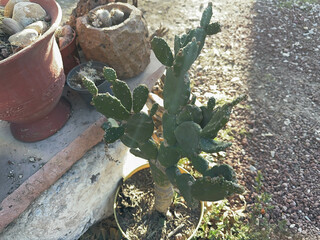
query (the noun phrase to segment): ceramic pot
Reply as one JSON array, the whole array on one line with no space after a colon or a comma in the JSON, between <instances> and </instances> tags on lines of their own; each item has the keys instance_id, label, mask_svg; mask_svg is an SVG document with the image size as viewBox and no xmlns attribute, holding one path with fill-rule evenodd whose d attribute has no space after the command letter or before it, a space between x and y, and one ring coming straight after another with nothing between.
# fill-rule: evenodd
<instances>
[{"instance_id":1,"label":"ceramic pot","mask_svg":"<svg viewBox=\"0 0 320 240\"><path fill-rule=\"evenodd\" d=\"M117 188L114 200L114 216L118 227L123 237L127 239L130 239L127 235L123 230L117 216L117 207L116 209L117 204L117 200L121 185ZM200 202L201 212L198 224L197 225L191 236L188 237L188 240L190 240L194 237L196 233L199 228L203 218L204 212L204 202ZM131 172L126 176L124 177L123 182L124 182L131 177L136 173L142 170L150 167L149 162L138 167ZM185 173L188 172L184 169L180 167L178 167L181 173Z\"/></svg>"},{"instance_id":2,"label":"ceramic pot","mask_svg":"<svg viewBox=\"0 0 320 240\"><path fill-rule=\"evenodd\" d=\"M85 68L88 67L88 61L87 63L83 63L75 67L71 70L67 76L67 84L72 90L77 92L89 106L92 99L92 96L87 89L83 88L81 88L72 83L72 78L78 75L79 71L80 71ZM99 93L103 93L108 92L112 95L111 85L109 82L104 79L103 73L103 69L106 65L106 64L99 62L94 61L90 61L90 68L94 69L99 73L102 75L102 79L101 83L97 85L98 91Z\"/></svg>"},{"instance_id":3,"label":"ceramic pot","mask_svg":"<svg viewBox=\"0 0 320 240\"><path fill-rule=\"evenodd\" d=\"M75 66L76 66L80 64L80 59L78 51L76 44L76 34L74 30L73 33L73 38L71 42L64 47L60 49L61 54L63 62L64 72L66 76Z\"/></svg>"},{"instance_id":4,"label":"ceramic pot","mask_svg":"<svg viewBox=\"0 0 320 240\"><path fill-rule=\"evenodd\" d=\"M92 26L89 22L88 14L81 17L77 18L76 29L78 37L78 41L87 60L93 60L102 62L107 64L115 70L119 79L126 79L134 77L140 74L146 68L150 61L150 55L151 51L148 34L148 30L146 22L142 15L141 11L130 4L124 3L110 3L89 11L92 12L99 8L105 9L109 11L114 8L120 9L125 15L125 20L121 23L110 27L98 28Z\"/></svg>"},{"instance_id":5,"label":"ceramic pot","mask_svg":"<svg viewBox=\"0 0 320 240\"><path fill-rule=\"evenodd\" d=\"M62 12L60 7L55 0L33 0L44 8L51 17L51 25L49 29L32 44L0 62L0 70L1 74L0 79L0 119L11 123L10 127L13 135L16 139L27 142L32 142L44 139L52 135L60 129L69 118L70 106L65 100L59 101L64 87L65 79L62 60L59 48L55 40L54 33L60 22L62 17ZM0 0L0 5L4 6L8 0Z\"/></svg>"}]
</instances>

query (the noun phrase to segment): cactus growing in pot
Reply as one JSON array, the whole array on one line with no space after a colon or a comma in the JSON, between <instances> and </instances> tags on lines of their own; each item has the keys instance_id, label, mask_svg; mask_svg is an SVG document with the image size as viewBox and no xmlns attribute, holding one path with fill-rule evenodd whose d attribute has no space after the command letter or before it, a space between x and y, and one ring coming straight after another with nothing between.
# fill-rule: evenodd
<instances>
[{"instance_id":1,"label":"cactus growing in pot","mask_svg":"<svg viewBox=\"0 0 320 240\"><path fill-rule=\"evenodd\" d=\"M104 126L106 143L111 143L119 139L130 148L130 152L137 156L148 160L155 185L156 210L165 214L172 201L173 195L173 187L177 188L190 207L197 205L199 201L215 201L220 200L235 193L243 193L243 188L236 183L235 173L231 167L225 164L209 167L208 161L199 154L203 152L213 153L225 150L231 144L215 140L219 130L223 128L228 121L233 107L246 97L242 96L221 106L215 106L215 101L212 97L205 106L199 107L195 105L195 97L191 98L190 83L188 71L198 56L204 44L206 36L215 34L220 31L219 23L210 23L212 12L212 4L208 4L208 7L204 10L199 27L181 36L175 36L174 54L162 38L154 38L151 44L153 50L159 61L167 67L166 76L164 83L164 106L165 110L162 120L164 141L160 143L155 142L152 137L154 126L152 118L157 109L157 104L154 104L148 114L141 111L148 98L148 90L146 86L140 85L131 93L126 83L118 79L114 70L105 66L104 70L105 78L112 84L113 96L108 93L104 94L99 94L93 82L86 78L82 80L93 96L92 103L96 109L107 117L117 120L119 124L115 125L109 122ZM188 158L194 167L203 176L198 179L187 173L181 173L177 167L178 161L184 157Z\"/></svg>"}]
</instances>

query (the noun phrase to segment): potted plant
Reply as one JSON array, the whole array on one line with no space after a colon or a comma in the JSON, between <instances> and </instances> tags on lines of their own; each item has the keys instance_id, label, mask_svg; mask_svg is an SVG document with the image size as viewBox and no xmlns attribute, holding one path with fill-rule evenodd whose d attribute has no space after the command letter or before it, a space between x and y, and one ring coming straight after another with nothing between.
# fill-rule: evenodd
<instances>
[{"instance_id":1,"label":"potted plant","mask_svg":"<svg viewBox=\"0 0 320 240\"><path fill-rule=\"evenodd\" d=\"M78 18L76 23L77 39L86 59L89 60L99 61L105 63L116 70L117 74L120 79L126 79L134 77L138 75L145 70L150 61L150 45L147 24L140 10L130 4L118 2L119 3L110 3L106 5L99 6L93 9L87 14Z\"/></svg>"},{"instance_id":2,"label":"potted plant","mask_svg":"<svg viewBox=\"0 0 320 240\"><path fill-rule=\"evenodd\" d=\"M85 77L89 78L90 80L94 82L97 87L99 92L110 92L111 94L110 83L104 78L103 69L105 66L105 64L100 62L93 61L89 61L81 64L75 67L68 73L67 78L67 84L71 89L79 94L83 99L86 103L90 105L91 99L92 97L88 90L85 87L82 82L82 78Z\"/></svg>"},{"instance_id":3,"label":"potted plant","mask_svg":"<svg viewBox=\"0 0 320 240\"><path fill-rule=\"evenodd\" d=\"M51 20L51 24L49 28L45 33L38 37L36 41L10 56L0 61L0 70L1 74L0 81L1 86L0 91L0 119L10 122L11 131L14 137L22 141L31 142L42 140L52 135L60 129L66 122L70 115L70 104L64 100L60 100L65 82L65 76L63 70L63 65L60 52L54 37L54 33L60 23L62 16L62 12L60 6L53 0L35 0L34 3L38 3L46 12ZM9 1L6 0L0 0L0 5L3 6Z\"/></svg>"},{"instance_id":4,"label":"potted plant","mask_svg":"<svg viewBox=\"0 0 320 240\"><path fill-rule=\"evenodd\" d=\"M209 3L202 16L199 27L181 36L175 36L174 47L174 55L164 39L154 38L151 44L154 52L160 62L167 66L166 76L163 91L165 111L162 118L164 142L156 142L152 137L154 126L152 117L157 110L158 105L154 104L148 114L141 111L148 98L148 90L146 86L141 85L134 89L132 95L126 83L117 79L116 72L112 69L105 66L104 71L105 78L112 84L113 96L108 93L104 94L99 94L91 79L83 78L83 82L93 96L92 102L96 109L110 119L114 119L119 122L110 121L103 126L106 133L104 138L106 143L111 143L119 139L130 148L130 152L134 155L148 160L154 185L154 192L155 198L154 211L160 213L165 216L174 199L174 187L178 190L190 208L195 208L199 205L199 201L217 201L236 193L243 193L243 188L236 183L236 177L232 168L226 164L216 165L210 168L207 160L200 155L201 152L213 153L225 150L232 143L216 141L216 139L219 130L223 128L228 121L233 107L246 97L241 96L232 101L219 106L215 106L215 98L210 98L206 106L199 107L195 105L196 97L190 98L190 80L187 72L198 56L204 44L206 36L215 34L220 31L220 25L216 23L210 23L212 12L212 4ZM182 173L177 165L181 158L188 158L194 167L202 176L196 179L189 173ZM149 239L145 236L133 237L129 239ZM121 213L116 213L116 217Z\"/></svg>"}]
</instances>

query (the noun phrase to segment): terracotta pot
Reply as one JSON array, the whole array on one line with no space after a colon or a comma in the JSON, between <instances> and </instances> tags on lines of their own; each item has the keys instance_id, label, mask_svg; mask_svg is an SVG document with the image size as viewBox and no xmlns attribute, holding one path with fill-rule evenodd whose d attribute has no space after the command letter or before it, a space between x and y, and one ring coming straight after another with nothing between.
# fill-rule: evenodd
<instances>
[{"instance_id":1,"label":"terracotta pot","mask_svg":"<svg viewBox=\"0 0 320 240\"><path fill-rule=\"evenodd\" d=\"M117 199L120 189L121 185L117 188L114 200L114 214L115 220L123 238L130 239L121 227L121 225L117 217L116 209L117 203ZM201 212L198 224L197 225L191 236L189 236L187 240L191 240L195 235L200 226L201 223L203 218L204 212L204 202L200 202L201 210ZM149 162L138 167L131 172L126 176L124 177L123 182L130 178L131 177L136 173L142 170L150 167ZM178 167L181 173L185 173L187 172L184 168L180 167Z\"/></svg>"},{"instance_id":2,"label":"terracotta pot","mask_svg":"<svg viewBox=\"0 0 320 240\"><path fill-rule=\"evenodd\" d=\"M34 43L5 59L0 62L0 70L1 74L0 79L0 119L11 123L11 130L15 138L22 141L31 142L44 139L52 135L62 127L69 117L70 109L70 105L65 101L59 101L64 87L65 79L62 60L59 48L55 40L54 33L61 20L62 12L60 7L55 0L33 0L44 8L51 17L51 27ZM0 5L5 5L8 0L0 0Z\"/></svg>"},{"instance_id":3,"label":"terracotta pot","mask_svg":"<svg viewBox=\"0 0 320 240\"><path fill-rule=\"evenodd\" d=\"M77 18L76 29L78 37L78 41L87 60L93 60L105 63L116 70L119 79L127 79L139 75L146 68L150 61L150 55L151 51L149 42L147 25L140 10L129 4L123 3L110 3L89 11L92 12L99 8L106 9L110 12L112 8L117 8L124 12L126 18L122 23L110 27L100 28L96 28L89 24L89 19L87 15Z\"/></svg>"},{"instance_id":4,"label":"terracotta pot","mask_svg":"<svg viewBox=\"0 0 320 240\"><path fill-rule=\"evenodd\" d=\"M60 50L63 62L64 72L66 76L75 66L76 66L80 64L80 59L78 51L76 44L76 34L74 30L73 34L73 38L71 42L69 44L62 48Z\"/></svg>"}]
</instances>

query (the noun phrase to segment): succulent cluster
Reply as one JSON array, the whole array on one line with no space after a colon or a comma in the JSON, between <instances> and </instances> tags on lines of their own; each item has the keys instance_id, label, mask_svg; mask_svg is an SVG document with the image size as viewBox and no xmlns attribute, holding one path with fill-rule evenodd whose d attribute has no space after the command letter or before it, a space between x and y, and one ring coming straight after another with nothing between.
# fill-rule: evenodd
<instances>
[{"instance_id":1,"label":"succulent cluster","mask_svg":"<svg viewBox=\"0 0 320 240\"><path fill-rule=\"evenodd\" d=\"M131 153L139 157L149 160L156 185L165 185L169 183L177 188L190 206L194 206L198 201L213 201L220 200L235 193L241 193L244 189L237 184L235 174L232 168L227 164L217 165L210 168L207 160L200 155L201 152L215 153L224 150L232 144L215 140L219 130L223 128L228 121L233 107L246 97L242 95L233 101L220 106L215 106L215 98L210 98L206 106L199 107L195 105L196 97L191 97L190 82L188 71L198 56L204 44L206 36L215 34L220 31L220 25L216 23L209 23L212 16L212 4L208 4L208 7L204 10L199 27L181 36L175 36L174 45L174 55L170 48L162 38L154 38L151 44L153 50L159 61L167 67L163 93L165 110L162 120L164 142L156 143L152 137L154 126L152 116L157 111L158 105L154 104L148 114L141 111L148 98L148 87L140 85L131 92L128 86L124 81L118 80L115 71L105 66L104 71L105 77L112 85L113 96L108 93L99 94L93 82L88 79L83 79L85 85L93 95L92 102L96 109L107 117L117 120L119 124L115 126L110 122L104 125L106 143L111 143L119 139L130 148ZM181 173L177 166L179 160L184 157L188 158L196 170L203 175L198 180L187 173Z\"/></svg>"}]
</instances>

